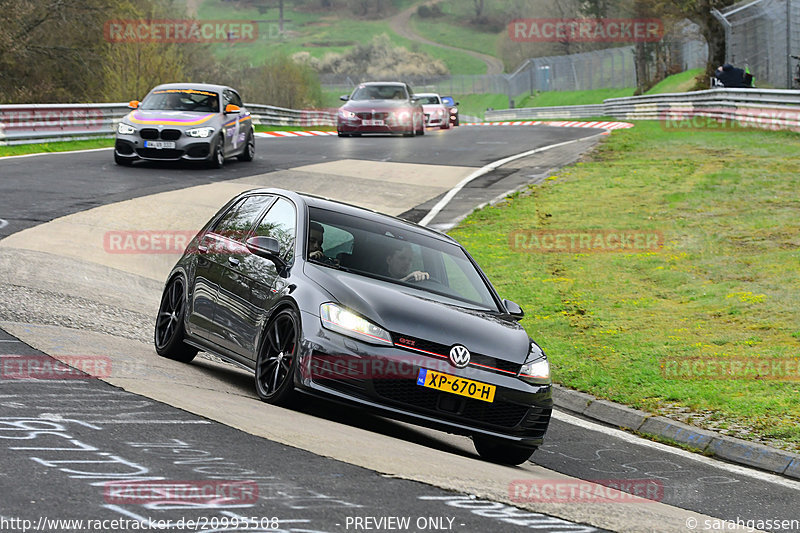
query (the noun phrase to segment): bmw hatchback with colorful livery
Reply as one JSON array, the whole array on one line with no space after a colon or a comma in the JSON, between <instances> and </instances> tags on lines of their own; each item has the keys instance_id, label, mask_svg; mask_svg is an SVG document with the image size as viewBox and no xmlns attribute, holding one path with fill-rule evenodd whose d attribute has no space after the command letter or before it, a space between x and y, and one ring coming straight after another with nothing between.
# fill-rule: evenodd
<instances>
[{"instance_id":1,"label":"bmw hatchback with colorful livery","mask_svg":"<svg viewBox=\"0 0 800 533\"><path fill-rule=\"evenodd\" d=\"M232 88L225 86L202 84L173 83L156 86L142 101L131 101L129 107L133 110L117 125L114 159L117 164L128 165L139 159L164 161L169 160L204 161L214 168L220 168L226 159L235 156L242 161L252 161L255 154L254 132L250 113L246 109L239 94Z\"/></svg>"}]
</instances>

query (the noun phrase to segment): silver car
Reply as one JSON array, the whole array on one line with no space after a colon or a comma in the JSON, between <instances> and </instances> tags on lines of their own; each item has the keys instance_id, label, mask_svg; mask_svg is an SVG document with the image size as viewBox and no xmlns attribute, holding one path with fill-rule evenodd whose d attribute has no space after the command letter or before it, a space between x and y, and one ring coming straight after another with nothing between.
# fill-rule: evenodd
<instances>
[{"instance_id":1,"label":"silver car","mask_svg":"<svg viewBox=\"0 0 800 533\"><path fill-rule=\"evenodd\" d=\"M117 125L114 159L117 164L128 165L139 159L164 161L169 160L205 161L214 168L221 168L226 158L237 156L241 161L251 161L255 154L254 130L250 114L244 106L241 98L235 90L226 86L203 84L173 83L156 86L141 102L133 101L128 106L133 110Z\"/></svg>"}]
</instances>

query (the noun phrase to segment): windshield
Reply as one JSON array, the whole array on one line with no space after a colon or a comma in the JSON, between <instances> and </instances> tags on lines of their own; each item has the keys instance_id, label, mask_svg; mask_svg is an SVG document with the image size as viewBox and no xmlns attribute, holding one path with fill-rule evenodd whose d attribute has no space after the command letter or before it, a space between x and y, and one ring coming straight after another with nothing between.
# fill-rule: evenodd
<instances>
[{"instance_id":1,"label":"windshield","mask_svg":"<svg viewBox=\"0 0 800 533\"><path fill-rule=\"evenodd\" d=\"M166 89L152 91L144 100L139 107L141 110L162 110L200 112L219 112L219 96L216 92L188 89Z\"/></svg>"},{"instance_id":2,"label":"windshield","mask_svg":"<svg viewBox=\"0 0 800 533\"><path fill-rule=\"evenodd\" d=\"M353 93L350 99L355 100L387 99L407 100L408 96L404 87L399 85L371 85L367 86L359 86Z\"/></svg>"},{"instance_id":3,"label":"windshield","mask_svg":"<svg viewBox=\"0 0 800 533\"><path fill-rule=\"evenodd\" d=\"M446 303L482 310L499 311L492 293L475 266L460 246L412 231L399 225L382 224L376 221L316 208L310 208L310 222L308 260L326 267L340 269L384 282L413 288L422 292L428 298Z\"/></svg>"},{"instance_id":4,"label":"windshield","mask_svg":"<svg viewBox=\"0 0 800 533\"><path fill-rule=\"evenodd\" d=\"M455 105L455 101L454 100L452 97L442 97L442 103L446 105L451 106Z\"/></svg>"},{"instance_id":5,"label":"windshield","mask_svg":"<svg viewBox=\"0 0 800 533\"><path fill-rule=\"evenodd\" d=\"M422 96L419 101L423 105L437 105L441 103L439 97L437 96Z\"/></svg>"}]
</instances>

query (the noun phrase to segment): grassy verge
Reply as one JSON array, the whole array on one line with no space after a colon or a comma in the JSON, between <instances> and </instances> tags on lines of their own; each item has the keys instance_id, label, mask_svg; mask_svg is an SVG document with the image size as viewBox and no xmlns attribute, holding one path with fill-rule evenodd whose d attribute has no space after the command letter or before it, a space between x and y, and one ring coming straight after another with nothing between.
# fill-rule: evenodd
<instances>
[{"instance_id":1,"label":"grassy verge","mask_svg":"<svg viewBox=\"0 0 800 533\"><path fill-rule=\"evenodd\" d=\"M695 79L704 69L693 69L681 73L675 74L666 78L648 90L645 94L657 94L670 93L685 92L691 89L694 85Z\"/></svg>"},{"instance_id":2,"label":"grassy verge","mask_svg":"<svg viewBox=\"0 0 800 533\"><path fill-rule=\"evenodd\" d=\"M710 379L688 372L677 379L667 374L667 361L700 358L722 364L735 358L749 362L800 361L800 223L797 190L800 185L800 135L786 132L744 131L669 131L656 122L638 122L635 128L614 132L593 154L590 161L572 166L500 205L474 213L451 233L476 255L503 296L515 300L527 310L523 325L551 356L555 382L652 412L676 416L706 427L796 450L800 449L800 382L741 372ZM569 231L586 228L662 232L665 243L662 250L637 253L529 253L512 251L510 236L517 230Z\"/></svg>"},{"instance_id":3,"label":"grassy verge","mask_svg":"<svg viewBox=\"0 0 800 533\"><path fill-rule=\"evenodd\" d=\"M97 139L78 141L69 141L49 143L16 145L10 146L0 146L0 157L30 154L48 152L59 152L112 147L114 144L114 138L105 138L103 139Z\"/></svg>"},{"instance_id":4,"label":"grassy verge","mask_svg":"<svg viewBox=\"0 0 800 533\"><path fill-rule=\"evenodd\" d=\"M517 107L540 107L593 104L602 104L605 99L618 97L633 96L634 88L626 88L616 89L610 88L608 89L599 89L579 91L551 91L539 93L532 96L527 96L517 104Z\"/></svg>"}]
</instances>

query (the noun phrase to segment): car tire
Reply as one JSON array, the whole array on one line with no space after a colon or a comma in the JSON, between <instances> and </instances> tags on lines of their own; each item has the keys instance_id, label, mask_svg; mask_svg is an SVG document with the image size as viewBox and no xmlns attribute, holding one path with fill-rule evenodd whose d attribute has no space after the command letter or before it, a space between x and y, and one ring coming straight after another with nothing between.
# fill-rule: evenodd
<instances>
[{"instance_id":1,"label":"car tire","mask_svg":"<svg viewBox=\"0 0 800 533\"><path fill-rule=\"evenodd\" d=\"M339 131L337 133L339 137L349 137L350 135L350 134Z\"/></svg>"},{"instance_id":2,"label":"car tire","mask_svg":"<svg viewBox=\"0 0 800 533\"><path fill-rule=\"evenodd\" d=\"M423 118L420 124L420 128L415 131L416 136L417 135L422 136L425 134L425 122L424 118Z\"/></svg>"},{"instance_id":3,"label":"car tire","mask_svg":"<svg viewBox=\"0 0 800 533\"><path fill-rule=\"evenodd\" d=\"M287 308L278 312L269 322L264 332L263 338L256 362L255 379L255 385L257 394L262 401L272 404L283 405L290 403L294 396L294 377L298 362L300 330L300 321L294 310Z\"/></svg>"},{"instance_id":4,"label":"car tire","mask_svg":"<svg viewBox=\"0 0 800 533\"><path fill-rule=\"evenodd\" d=\"M123 157L119 155L115 152L114 156L114 160L117 165L124 166L131 166L133 162L132 158L129 158Z\"/></svg>"},{"instance_id":5,"label":"car tire","mask_svg":"<svg viewBox=\"0 0 800 533\"><path fill-rule=\"evenodd\" d=\"M527 461L538 448L518 445L501 439L479 435L473 435L473 441L474 447L480 456L484 459L491 462L508 465L520 465Z\"/></svg>"},{"instance_id":6,"label":"car tire","mask_svg":"<svg viewBox=\"0 0 800 533\"><path fill-rule=\"evenodd\" d=\"M456 127L460 125L460 118L457 117L453 124L454 127Z\"/></svg>"},{"instance_id":7,"label":"car tire","mask_svg":"<svg viewBox=\"0 0 800 533\"><path fill-rule=\"evenodd\" d=\"M246 146L243 150L242 153L237 156L237 160L245 162L249 162L253 160L255 156L255 143L254 136L252 132L250 132L247 137Z\"/></svg>"},{"instance_id":8,"label":"car tire","mask_svg":"<svg viewBox=\"0 0 800 533\"><path fill-rule=\"evenodd\" d=\"M223 167L224 163L223 142L221 137L218 137L213 146L211 150L210 157L208 163L210 168L218 169Z\"/></svg>"},{"instance_id":9,"label":"car tire","mask_svg":"<svg viewBox=\"0 0 800 533\"><path fill-rule=\"evenodd\" d=\"M185 334L184 323L186 311L186 302L183 277L178 276L169 283L163 293L154 330L154 343L156 352L163 357L181 362L188 363L192 361L198 352L197 349L185 343Z\"/></svg>"}]
</instances>

